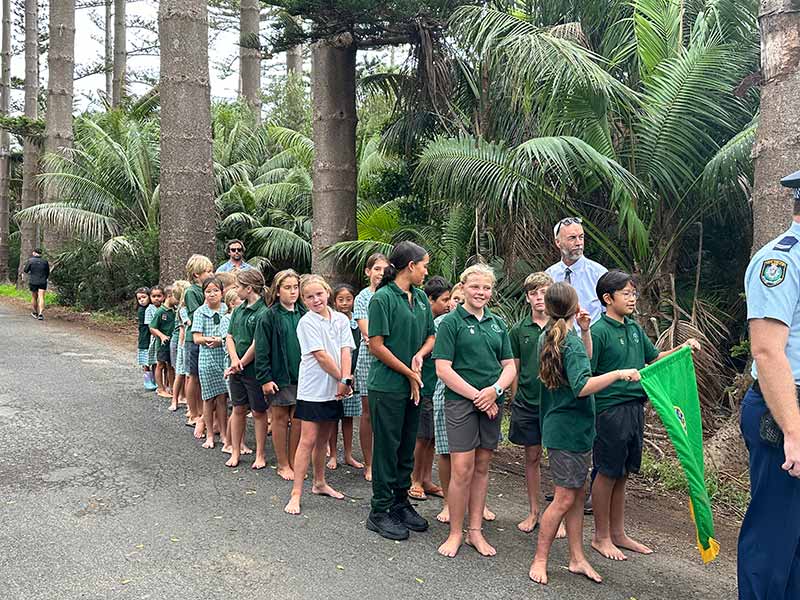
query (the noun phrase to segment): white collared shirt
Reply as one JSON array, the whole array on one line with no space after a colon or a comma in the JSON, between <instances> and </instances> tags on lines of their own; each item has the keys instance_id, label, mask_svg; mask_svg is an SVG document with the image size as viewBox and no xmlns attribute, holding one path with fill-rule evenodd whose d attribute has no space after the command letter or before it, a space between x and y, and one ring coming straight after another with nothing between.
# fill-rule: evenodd
<instances>
[{"instance_id":1,"label":"white collared shirt","mask_svg":"<svg viewBox=\"0 0 800 600\"><path fill-rule=\"evenodd\" d=\"M581 256L574 264L568 267L562 260L548 268L546 272L557 282L566 281L566 268L571 270L570 284L575 288L578 295L581 308L590 312L592 324L602 316L602 305L597 296L596 287L599 278L608 271L604 266L583 256Z\"/></svg>"},{"instance_id":2,"label":"white collared shirt","mask_svg":"<svg viewBox=\"0 0 800 600\"><path fill-rule=\"evenodd\" d=\"M310 402L325 402L335 400L339 381L324 371L314 356L313 351L325 350L341 369L341 348L355 348L349 320L345 315L330 308L330 321L319 314L309 310L299 321L296 332L301 352L298 380L297 399Z\"/></svg>"}]
</instances>

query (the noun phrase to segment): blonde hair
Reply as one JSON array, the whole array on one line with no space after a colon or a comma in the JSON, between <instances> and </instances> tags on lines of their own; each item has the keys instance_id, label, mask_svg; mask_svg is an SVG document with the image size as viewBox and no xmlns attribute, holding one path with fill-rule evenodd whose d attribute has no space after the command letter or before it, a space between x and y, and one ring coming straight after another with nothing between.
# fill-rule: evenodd
<instances>
[{"instance_id":1,"label":"blonde hair","mask_svg":"<svg viewBox=\"0 0 800 600\"><path fill-rule=\"evenodd\" d=\"M456 282L458 283L454 284L451 290L451 296L456 293L462 293L463 295L463 284L460 282Z\"/></svg>"},{"instance_id":2,"label":"blonde hair","mask_svg":"<svg viewBox=\"0 0 800 600\"><path fill-rule=\"evenodd\" d=\"M486 264L478 263L469 267L463 271L459 279L461 285L466 284L468 278L472 275L487 276L491 281L493 286L496 282L496 277L492 268Z\"/></svg>"},{"instance_id":3,"label":"blonde hair","mask_svg":"<svg viewBox=\"0 0 800 600\"><path fill-rule=\"evenodd\" d=\"M291 277L297 279L299 285L302 287L302 278L294 269L286 269L277 273L274 277L270 287L268 304L272 305L278 300L279 290L285 280Z\"/></svg>"},{"instance_id":4,"label":"blonde hair","mask_svg":"<svg viewBox=\"0 0 800 600\"><path fill-rule=\"evenodd\" d=\"M215 274L215 277L219 279L222 283L226 289L235 286L237 277L236 273L232 272L221 272Z\"/></svg>"},{"instance_id":5,"label":"blonde hair","mask_svg":"<svg viewBox=\"0 0 800 600\"><path fill-rule=\"evenodd\" d=\"M303 292L308 286L313 284L317 284L323 287L331 297L332 295L332 289L326 280L322 276L314 274L308 274L300 278L300 295L302 299Z\"/></svg>"},{"instance_id":6,"label":"blonde hair","mask_svg":"<svg viewBox=\"0 0 800 600\"><path fill-rule=\"evenodd\" d=\"M226 289L224 296L224 303L229 306L238 298L238 291L235 287L231 289Z\"/></svg>"},{"instance_id":7,"label":"blonde hair","mask_svg":"<svg viewBox=\"0 0 800 600\"><path fill-rule=\"evenodd\" d=\"M533 291L546 286L550 286L554 284L553 278L545 272L536 272L527 276L523 284L523 291L526 295L529 291Z\"/></svg>"},{"instance_id":8,"label":"blonde hair","mask_svg":"<svg viewBox=\"0 0 800 600\"><path fill-rule=\"evenodd\" d=\"M549 390L555 389L563 385L566 381L563 371L563 363L561 351L561 347L570 330L567 320L575 315L579 308L579 301L577 293L572 286L564 282L560 282L549 286L545 296L545 307L551 323L545 332L540 354L539 373L539 378Z\"/></svg>"},{"instance_id":9,"label":"blonde hair","mask_svg":"<svg viewBox=\"0 0 800 600\"><path fill-rule=\"evenodd\" d=\"M186 280L176 280L172 285L172 294L177 303L182 306L183 300L184 295L186 290L191 286L190 282Z\"/></svg>"},{"instance_id":10,"label":"blonde hair","mask_svg":"<svg viewBox=\"0 0 800 600\"><path fill-rule=\"evenodd\" d=\"M209 270L213 270L213 265L208 257L198 254L193 254L188 260L185 267L186 271L187 279L194 282L194 276Z\"/></svg>"}]
</instances>

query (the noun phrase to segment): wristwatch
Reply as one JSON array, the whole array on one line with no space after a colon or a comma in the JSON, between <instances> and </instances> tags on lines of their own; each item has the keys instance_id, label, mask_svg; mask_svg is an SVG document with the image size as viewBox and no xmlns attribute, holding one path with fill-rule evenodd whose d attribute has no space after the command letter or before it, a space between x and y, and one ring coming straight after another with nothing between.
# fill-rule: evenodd
<instances>
[{"instance_id":1,"label":"wristwatch","mask_svg":"<svg viewBox=\"0 0 800 600\"><path fill-rule=\"evenodd\" d=\"M493 388L497 396L497 397L501 397L504 393L504 389L500 386L497 384L493 384Z\"/></svg>"},{"instance_id":2,"label":"wristwatch","mask_svg":"<svg viewBox=\"0 0 800 600\"><path fill-rule=\"evenodd\" d=\"M351 377L347 377L349 378L344 378L340 379L340 383L347 386L352 386L353 382L353 378Z\"/></svg>"}]
</instances>

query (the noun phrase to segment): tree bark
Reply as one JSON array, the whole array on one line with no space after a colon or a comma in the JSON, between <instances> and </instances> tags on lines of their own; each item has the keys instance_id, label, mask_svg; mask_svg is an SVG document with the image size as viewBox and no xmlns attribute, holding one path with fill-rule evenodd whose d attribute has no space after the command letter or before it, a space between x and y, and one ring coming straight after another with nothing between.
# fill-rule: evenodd
<instances>
[{"instance_id":1,"label":"tree bark","mask_svg":"<svg viewBox=\"0 0 800 600\"><path fill-rule=\"evenodd\" d=\"M160 228L160 280L169 282L185 276L184 267L190 255L198 253L213 257L215 246L215 213L211 126L210 90L208 60L208 25L207 2L200 0L160 0L159 11L161 127Z\"/></svg>"},{"instance_id":2,"label":"tree bark","mask_svg":"<svg viewBox=\"0 0 800 600\"><path fill-rule=\"evenodd\" d=\"M341 36L338 40L318 42L313 48L313 133L315 152L312 178L313 182L312 204L313 218L312 245L312 271L326 277L331 282L347 280L348 274L341 271L333 257L322 258L322 253L336 242L356 239L356 117L355 83L356 48L349 36Z\"/></svg>"},{"instance_id":3,"label":"tree bark","mask_svg":"<svg viewBox=\"0 0 800 600\"><path fill-rule=\"evenodd\" d=\"M303 69L303 49L302 45L297 45L290 48L286 53L287 75L291 76L293 75L297 76L302 75Z\"/></svg>"},{"instance_id":4,"label":"tree bark","mask_svg":"<svg viewBox=\"0 0 800 600\"><path fill-rule=\"evenodd\" d=\"M0 283L7 283L9 279L9 262L10 208L9 171L10 160L9 155L9 133L5 130L0 130ZM0 45L0 114L7 116L9 112L10 101L11 25L11 11L10 0L2 0L2 41Z\"/></svg>"},{"instance_id":5,"label":"tree bark","mask_svg":"<svg viewBox=\"0 0 800 600\"><path fill-rule=\"evenodd\" d=\"M114 63L113 50L113 0L105 0L105 29L104 50L105 72L105 91L107 99L113 99L113 67Z\"/></svg>"},{"instance_id":6,"label":"tree bark","mask_svg":"<svg viewBox=\"0 0 800 600\"><path fill-rule=\"evenodd\" d=\"M45 153L63 153L64 149L72 148L73 141L73 91L75 24L75 0L50 0L49 29L48 74L48 93L45 132ZM50 254L59 252L66 240L61 232L49 230L45 232L45 246ZM44 187L44 202L54 202L60 200L55 189Z\"/></svg>"},{"instance_id":7,"label":"tree bark","mask_svg":"<svg viewBox=\"0 0 800 600\"><path fill-rule=\"evenodd\" d=\"M254 115L256 123L260 123L261 115L261 81L260 77L261 65L261 54L259 49L252 47L259 42L260 8L260 0L241 0L240 9L240 59L241 97Z\"/></svg>"},{"instance_id":8,"label":"tree bark","mask_svg":"<svg viewBox=\"0 0 800 600\"><path fill-rule=\"evenodd\" d=\"M126 38L126 0L114 0L114 34L113 69L112 107L116 108L120 106L125 93L126 61L127 61Z\"/></svg>"},{"instance_id":9,"label":"tree bark","mask_svg":"<svg viewBox=\"0 0 800 600\"><path fill-rule=\"evenodd\" d=\"M38 119L39 71L38 18L38 0L25 0L25 52L24 115L33 120ZM23 174L21 206L24 210L39 203L38 189L36 182L39 166L40 147L36 139L26 138L23 141ZM20 226L21 239L20 260L17 282L20 287L24 279L22 271L25 260L30 256L33 249L40 244L40 235L38 226L25 223Z\"/></svg>"},{"instance_id":10,"label":"tree bark","mask_svg":"<svg viewBox=\"0 0 800 600\"><path fill-rule=\"evenodd\" d=\"M800 114L795 108L800 89L800 0L761 0L759 23L761 35L761 56L763 83L761 91L760 121L753 153L754 161L753 216L753 253L788 228L792 213L792 194L778 183L781 178L800 169Z\"/></svg>"}]
</instances>

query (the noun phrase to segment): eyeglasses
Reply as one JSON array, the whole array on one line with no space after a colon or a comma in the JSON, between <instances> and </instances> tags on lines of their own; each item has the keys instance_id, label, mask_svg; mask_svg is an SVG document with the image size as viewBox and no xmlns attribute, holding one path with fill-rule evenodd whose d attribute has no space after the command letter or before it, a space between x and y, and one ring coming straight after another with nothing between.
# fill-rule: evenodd
<instances>
[{"instance_id":1,"label":"eyeglasses","mask_svg":"<svg viewBox=\"0 0 800 600\"><path fill-rule=\"evenodd\" d=\"M630 298L638 299L640 295L639 295L638 291L619 291L623 298L627 299Z\"/></svg>"},{"instance_id":2,"label":"eyeglasses","mask_svg":"<svg viewBox=\"0 0 800 600\"><path fill-rule=\"evenodd\" d=\"M566 226L575 224L582 225L582 218L578 217L568 217L563 219L556 224L554 228L554 236L557 236L562 226Z\"/></svg>"}]
</instances>

